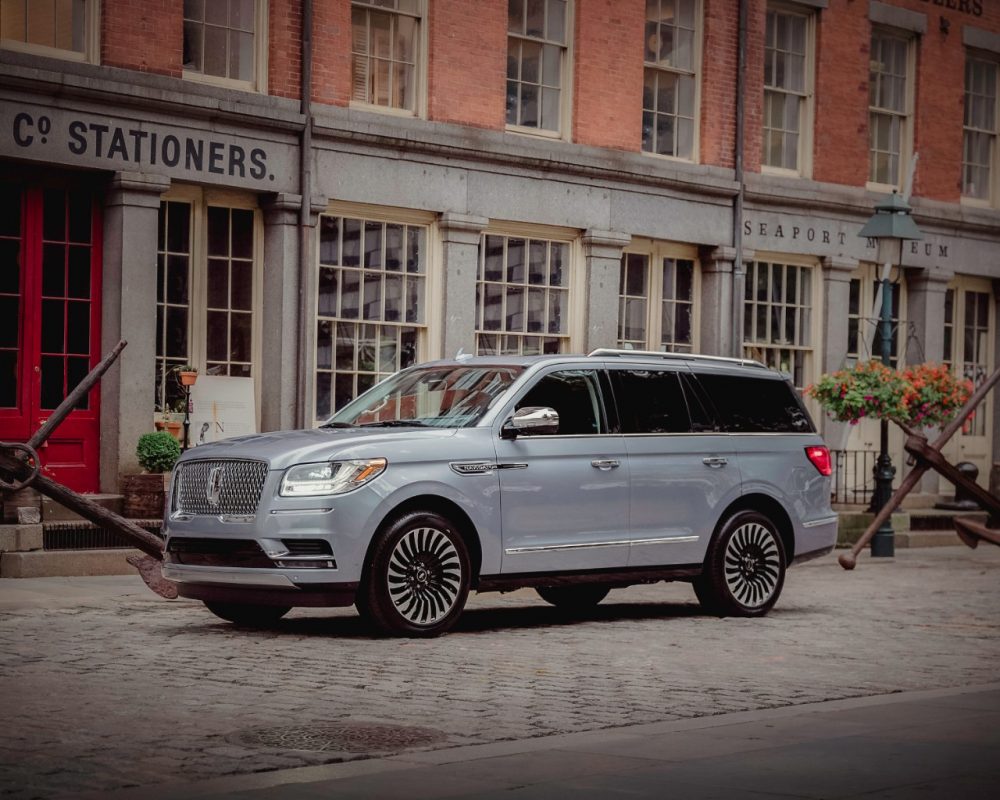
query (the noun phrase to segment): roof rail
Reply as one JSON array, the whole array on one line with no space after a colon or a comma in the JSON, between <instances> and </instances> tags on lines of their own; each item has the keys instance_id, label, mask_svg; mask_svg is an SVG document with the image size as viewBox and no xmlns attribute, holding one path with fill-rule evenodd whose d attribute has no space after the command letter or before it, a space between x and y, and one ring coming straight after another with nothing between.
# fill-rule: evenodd
<instances>
[{"instance_id":1,"label":"roof rail","mask_svg":"<svg viewBox=\"0 0 1000 800\"><path fill-rule=\"evenodd\" d=\"M717 362L756 367L767 369L766 365L756 360L707 355L641 350L618 349L612 348L598 348L588 353L588 357L631 357L669 359L692 361L702 361Z\"/></svg>"}]
</instances>

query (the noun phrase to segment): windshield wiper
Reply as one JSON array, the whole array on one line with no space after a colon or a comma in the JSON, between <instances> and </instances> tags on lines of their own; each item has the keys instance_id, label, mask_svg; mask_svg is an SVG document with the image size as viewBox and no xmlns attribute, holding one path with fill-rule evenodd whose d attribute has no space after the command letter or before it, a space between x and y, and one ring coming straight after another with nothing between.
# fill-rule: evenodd
<instances>
[{"instance_id":1,"label":"windshield wiper","mask_svg":"<svg viewBox=\"0 0 1000 800\"><path fill-rule=\"evenodd\" d=\"M320 425L319 428L334 428L338 429L345 428L353 428L357 427L355 424L335 421L333 422L328 422Z\"/></svg>"},{"instance_id":2,"label":"windshield wiper","mask_svg":"<svg viewBox=\"0 0 1000 800\"><path fill-rule=\"evenodd\" d=\"M403 420L397 419L395 420L385 420L366 423L362 423L359 427L428 427L427 424L419 420Z\"/></svg>"}]
</instances>

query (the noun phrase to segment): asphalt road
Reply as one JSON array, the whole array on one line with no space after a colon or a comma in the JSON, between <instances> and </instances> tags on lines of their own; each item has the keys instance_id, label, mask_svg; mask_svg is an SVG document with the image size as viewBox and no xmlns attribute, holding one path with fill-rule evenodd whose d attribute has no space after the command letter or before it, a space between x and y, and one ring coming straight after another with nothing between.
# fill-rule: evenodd
<instances>
[{"instance_id":1,"label":"asphalt road","mask_svg":"<svg viewBox=\"0 0 1000 800\"><path fill-rule=\"evenodd\" d=\"M687 584L661 584L614 591L590 616L570 621L528 591L474 596L456 630L429 642L374 638L351 609L295 611L272 631L249 631L219 621L193 601L161 601L134 578L0 580L0 797L60 797L316 765L348 760L603 730L906 691L989 685L997 679L1000 633L1000 549L982 546L975 551L959 548L903 550L890 562L862 558L855 572L842 572L832 556L791 569L779 604L765 620L720 619L702 615Z\"/></svg>"}]
</instances>

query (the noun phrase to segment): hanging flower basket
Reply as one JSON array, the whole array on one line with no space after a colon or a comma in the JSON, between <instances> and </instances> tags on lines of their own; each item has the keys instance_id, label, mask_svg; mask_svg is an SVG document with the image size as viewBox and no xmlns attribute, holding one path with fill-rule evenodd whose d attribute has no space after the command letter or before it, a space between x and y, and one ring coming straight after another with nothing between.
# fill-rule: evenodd
<instances>
[{"instance_id":1,"label":"hanging flower basket","mask_svg":"<svg viewBox=\"0 0 1000 800\"><path fill-rule=\"evenodd\" d=\"M897 371L885 366L879 361L858 362L853 368L823 375L816 383L806 388L805 394L816 399L828 414L837 421L855 424L866 417L893 421L907 428L930 426L939 427L951 420L969 398L973 389L971 381L957 379L945 365L927 363Z\"/></svg>"}]
</instances>

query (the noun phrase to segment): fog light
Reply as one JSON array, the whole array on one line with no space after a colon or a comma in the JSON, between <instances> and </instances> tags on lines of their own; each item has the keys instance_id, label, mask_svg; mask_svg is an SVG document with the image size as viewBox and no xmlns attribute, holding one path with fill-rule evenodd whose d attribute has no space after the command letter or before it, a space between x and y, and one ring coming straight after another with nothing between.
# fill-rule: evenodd
<instances>
[{"instance_id":1,"label":"fog light","mask_svg":"<svg viewBox=\"0 0 1000 800\"><path fill-rule=\"evenodd\" d=\"M330 558L328 559L281 559L275 561L275 565L280 568L311 569L336 569L337 565L334 559Z\"/></svg>"}]
</instances>

